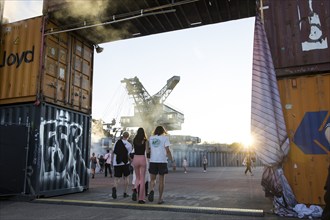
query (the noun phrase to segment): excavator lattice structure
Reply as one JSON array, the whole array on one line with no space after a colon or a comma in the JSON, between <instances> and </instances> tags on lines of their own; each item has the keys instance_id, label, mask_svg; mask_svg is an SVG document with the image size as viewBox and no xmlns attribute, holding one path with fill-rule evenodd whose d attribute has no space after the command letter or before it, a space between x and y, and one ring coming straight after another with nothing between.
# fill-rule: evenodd
<instances>
[{"instance_id":1,"label":"excavator lattice structure","mask_svg":"<svg viewBox=\"0 0 330 220\"><path fill-rule=\"evenodd\" d=\"M180 76L174 76L169 79L164 87L158 92L152 96L148 92L144 87L137 77L127 79L123 79L121 82L125 84L129 96L134 99L135 105L134 112L134 116L127 116L121 117L120 123L123 128L132 127L143 127L149 135L157 125L161 125L165 127L167 131L176 130L181 130L181 125L184 121L184 114L167 105L164 102L173 90L180 80Z\"/></svg>"}]
</instances>

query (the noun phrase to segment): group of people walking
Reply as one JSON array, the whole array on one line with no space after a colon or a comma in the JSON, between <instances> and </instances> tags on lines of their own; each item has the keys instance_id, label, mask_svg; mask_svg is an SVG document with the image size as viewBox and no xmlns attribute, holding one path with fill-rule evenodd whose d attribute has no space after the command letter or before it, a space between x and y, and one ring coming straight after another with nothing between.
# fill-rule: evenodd
<instances>
[{"instance_id":1,"label":"group of people walking","mask_svg":"<svg viewBox=\"0 0 330 220\"><path fill-rule=\"evenodd\" d=\"M168 174L168 160L175 162L170 149L170 144L168 136L166 136L167 133L163 126L157 126L153 133L153 135L148 138L143 128L139 128L133 140L132 145L128 140L130 135L127 131L123 132L122 137L115 143L112 158L109 150L104 157L106 161L105 167L105 176L107 176L107 169L109 169L110 177L112 177L111 162L114 168L114 181L112 189L112 198L116 199L118 195L117 189L121 179L123 179L124 188L123 197L129 197L128 191L130 170L130 166L134 167L133 176L133 184L132 200L136 201L140 204L144 204L147 198L149 202L154 202L154 190L157 176L159 176L158 181L159 185L158 187L159 193L158 200L158 204L164 203L163 196L165 184L165 175ZM92 178L94 178L96 165L97 160L93 152L91 159L91 170ZM148 185L150 179L150 191L148 194L149 183Z\"/></svg>"},{"instance_id":2,"label":"group of people walking","mask_svg":"<svg viewBox=\"0 0 330 220\"><path fill-rule=\"evenodd\" d=\"M104 155L100 155L98 159L95 155L95 153L92 153L92 155L90 158L91 166L91 170L92 178L96 177L95 176L95 175L97 164L99 164L99 168L100 168L99 172L102 173L104 172L106 178L108 174L108 171L111 178L112 177L112 173L111 164L112 160L110 150L107 150L107 153L103 156Z\"/></svg>"},{"instance_id":3,"label":"group of people walking","mask_svg":"<svg viewBox=\"0 0 330 220\"><path fill-rule=\"evenodd\" d=\"M207 165L208 165L208 161L206 155L203 155L202 163L203 167L203 172L206 173ZM184 171L184 173L187 173L188 169L188 162L187 157L184 157L183 162L182 160L182 164Z\"/></svg>"}]
</instances>

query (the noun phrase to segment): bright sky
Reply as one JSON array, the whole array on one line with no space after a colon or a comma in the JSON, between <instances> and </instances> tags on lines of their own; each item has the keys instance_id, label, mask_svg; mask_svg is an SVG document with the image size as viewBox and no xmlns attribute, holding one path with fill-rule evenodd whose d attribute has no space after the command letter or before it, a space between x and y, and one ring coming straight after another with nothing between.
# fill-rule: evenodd
<instances>
[{"instance_id":1,"label":"bright sky","mask_svg":"<svg viewBox=\"0 0 330 220\"><path fill-rule=\"evenodd\" d=\"M133 109L133 100L129 100L124 85L120 81L125 78L138 77L150 95L153 95L163 87L168 79L175 75L180 76L180 81L169 96L165 103L184 113L185 121L182 126L182 130L174 133L201 137L202 141L222 143L245 142L249 140L250 129L251 99L252 60L254 22L254 18L244 19L167 33L127 40L123 40L99 45L105 49L101 54L95 53L94 62L93 97L92 116L96 119L102 119L109 123L112 118L118 118L122 115L127 117ZM42 1L17 1L11 0L5 2L4 16L9 18L10 22L40 15L42 8ZM10 11L9 8L16 8Z\"/></svg>"}]
</instances>

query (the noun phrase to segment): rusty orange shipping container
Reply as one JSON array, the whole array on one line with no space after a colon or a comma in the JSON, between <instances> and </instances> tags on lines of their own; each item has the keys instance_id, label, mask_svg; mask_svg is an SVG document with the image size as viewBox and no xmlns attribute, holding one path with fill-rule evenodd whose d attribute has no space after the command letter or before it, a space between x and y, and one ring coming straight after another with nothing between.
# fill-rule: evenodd
<instances>
[{"instance_id":1,"label":"rusty orange shipping container","mask_svg":"<svg viewBox=\"0 0 330 220\"><path fill-rule=\"evenodd\" d=\"M330 77L330 73L324 73L322 74L315 74L293 77L286 77L278 80L279 89L282 102L285 120L290 140L290 152L284 163L284 173L292 188L298 202L306 204L317 204L324 205L323 195L325 194L324 187L326 180L328 167L330 163Z\"/></svg>"},{"instance_id":2,"label":"rusty orange shipping container","mask_svg":"<svg viewBox=\"0 0 330 220\"><path fill-rule=\"evenodd\" d=\"M1 36L0 71L0 104L9 104L36 101L37 103L42 102L46 102L89 114L91 114L92 82L93 70L93 45L71 32L48 35L43 34L49 30L57 28L56 24L42 16L33 18L3 25Z\"/></svg>"}]
</instances>

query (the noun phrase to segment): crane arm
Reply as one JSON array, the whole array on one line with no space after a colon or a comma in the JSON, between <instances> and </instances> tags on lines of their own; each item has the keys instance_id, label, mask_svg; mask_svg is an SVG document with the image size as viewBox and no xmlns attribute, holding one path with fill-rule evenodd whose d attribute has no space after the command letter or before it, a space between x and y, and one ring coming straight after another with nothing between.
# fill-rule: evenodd
<instances>
[{"instance_id":1,"label":"crane arm","mask_svg":"<svg viewBox=\"0 0 330 220\"><path fill-rule=\"evenodd\" d=\"M180 80L180 76L174 76L169 79L168 79L166 84L159 92L152 96L152 97L156 103L163 103L167 98L173 90Z\"/></svg>"},{"instance_id":2,"label":"crane arm","mask_svg":"<svg viewBox=\"0 0 330 220\"><path fill-rule=\"evenodd\" d=\"M128 79L126 78L121 81L123 83L126 85L126 89L129 95L133 98L137 108L138 108L140 112L144 112L149 108L147 107L154 103L152 98L137 77L136 77Z\"/></svg>"}]
</instances>

